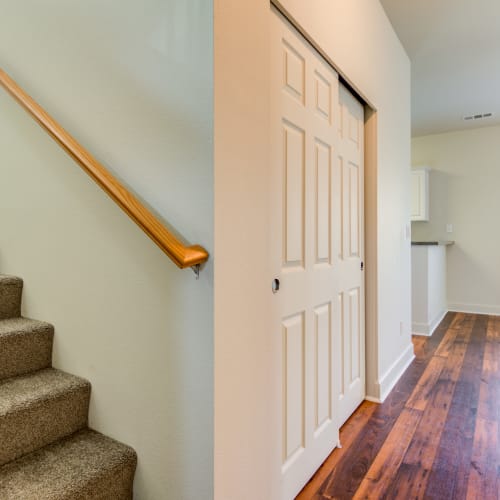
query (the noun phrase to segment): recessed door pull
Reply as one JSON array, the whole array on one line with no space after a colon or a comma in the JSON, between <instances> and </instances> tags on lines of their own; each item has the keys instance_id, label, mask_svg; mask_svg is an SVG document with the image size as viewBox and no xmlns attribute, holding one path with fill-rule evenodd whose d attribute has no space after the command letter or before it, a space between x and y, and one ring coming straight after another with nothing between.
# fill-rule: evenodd
<instances>
[{"instance_id":1,"label":"recessed door pull","mask_svg":"<svg viewBox=\"0 0 500 500\"><path fill-rule=\"evenodd\" d=\"M362 261L360 265L360 268L362 272L364 269L364 262Z\"/></svg>"},{"instance_id":2,"label":"recessed door pull","mask_svg":"<svg viewBox=\"0 0 500 500\"><path fill-rule=\"evenodd\" d=\"M272 292L275 294L279 291L280 287L280 280L276 278L276 279L273 280L272 285Z\"/></svg>"}]
</instances>

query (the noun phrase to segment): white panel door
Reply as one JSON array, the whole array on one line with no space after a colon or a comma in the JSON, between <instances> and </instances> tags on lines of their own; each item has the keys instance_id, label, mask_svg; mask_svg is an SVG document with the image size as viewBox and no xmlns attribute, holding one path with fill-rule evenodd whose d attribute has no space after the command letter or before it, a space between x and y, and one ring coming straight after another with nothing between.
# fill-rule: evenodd
<instances>
[{"instance_id":1,"label":"white panel door","mask_svg":"<svg viewBox=\"0 0 500 500\"><path fill-rule=\"evenodd\" d=\"M290 500L297 494L338 443L338 430L347 412L352 411L364 398L364 298L363 277L360 268L363 255L363 107L351 96L345 97L340 87L337 74L281 16L273 11L272 16L271 163L272 167L271 234L271 255L274 277L280 280L280 288L273 298L275 315L274 334L280 338L280 355L276 361L281 367L282 500Z\"/></svg>"},{"instance_id":2,"label":"white panel door","mask_svg":"<svg viewBox=\"0 0 500 500\"><path fill-rule=\"evenodd\" d=\"M337 318L338 345L336 351L337 355L336 362L340 363L337 398L338 404L338 423L340 427L365 398L365 300L364 273L362 269L364 263L364 108L343 85L339 85L340 126L337 159L341 173L341 214L340 219L342 240L339 258L339 299L342 316Z\"/></svg>"}]
</instances>

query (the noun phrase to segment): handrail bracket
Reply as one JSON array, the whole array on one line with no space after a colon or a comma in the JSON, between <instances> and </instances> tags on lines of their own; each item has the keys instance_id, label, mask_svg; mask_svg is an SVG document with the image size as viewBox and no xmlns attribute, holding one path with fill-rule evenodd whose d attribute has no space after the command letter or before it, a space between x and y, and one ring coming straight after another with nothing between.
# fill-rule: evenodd
<instances>
[{"instance_id":1,"label":"handrail bracket","mask_svg":"<svg viewBox=\"0 0 500 500\"><path fill-rule=\"evenodd\" d=\"M191 267L191 268L195 274L196 278L196 280L199 280L200 274L201 265L199 264L197 264Z\"/></svg>"}]
</instances>

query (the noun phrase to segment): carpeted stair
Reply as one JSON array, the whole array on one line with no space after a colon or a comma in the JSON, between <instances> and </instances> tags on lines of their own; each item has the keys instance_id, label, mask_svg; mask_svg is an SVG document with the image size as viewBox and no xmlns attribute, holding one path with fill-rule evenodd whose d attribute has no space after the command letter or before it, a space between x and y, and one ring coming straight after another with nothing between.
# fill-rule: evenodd
<instances>
[{"instance_id":1,"label":"carpeted stair","mask_svg":"<svg viewBox=\"0 0 500 500\"><path fill-rule=\"evenodd\" d=\"M0 275L0 500L130 500L137 459L133 449L87 428L88 412L91 387L88 381L51 367L52 348L54 329L50 324L20 317L23 280L15 277Z\"/></svg>"}]
</instances>

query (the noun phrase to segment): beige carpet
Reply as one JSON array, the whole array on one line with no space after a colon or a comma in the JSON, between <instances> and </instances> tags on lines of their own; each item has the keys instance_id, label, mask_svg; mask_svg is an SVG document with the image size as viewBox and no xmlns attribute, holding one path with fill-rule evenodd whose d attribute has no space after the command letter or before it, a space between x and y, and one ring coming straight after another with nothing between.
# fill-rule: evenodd
<instances>
[{"instance_id":1,"label":"beige carpet","mask_svg":"<svg viewBox=\"0 0 500 500\"><path fill-rule=\"evenodd\" d=\"M52 368L51 361L54 330L50 324L21 317L22 279L0 274L0 500L130 500L133 496L133 481L137 460L134 450L87 428L88 412L91 387L89 382L83 379Z\"/></svg>"}]
</instances>

